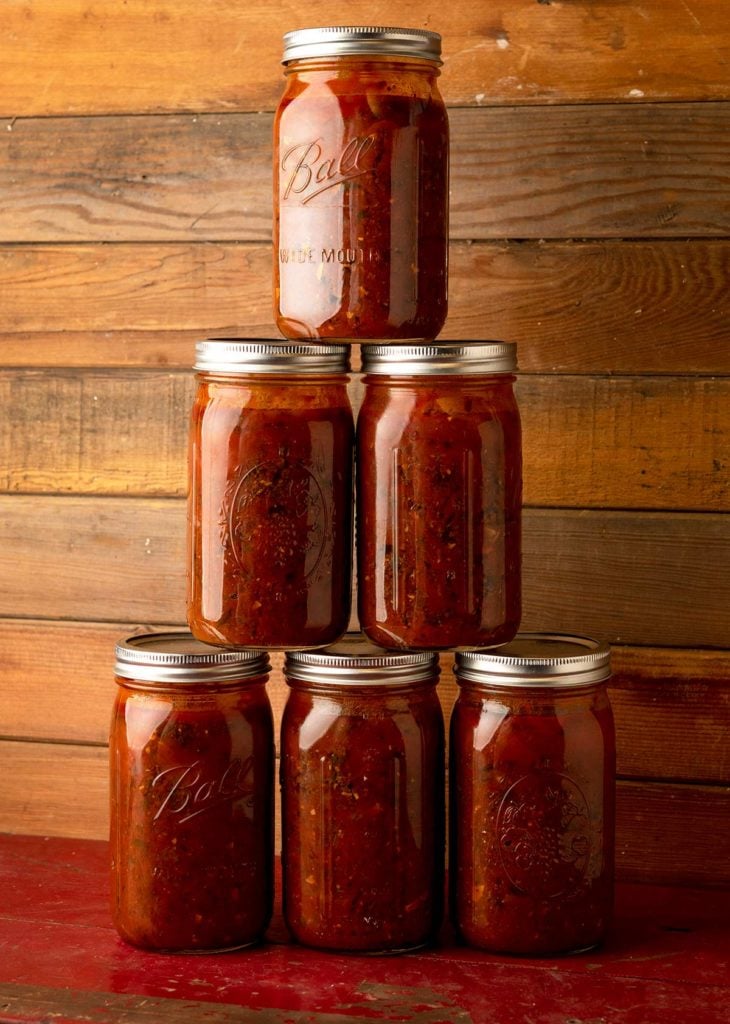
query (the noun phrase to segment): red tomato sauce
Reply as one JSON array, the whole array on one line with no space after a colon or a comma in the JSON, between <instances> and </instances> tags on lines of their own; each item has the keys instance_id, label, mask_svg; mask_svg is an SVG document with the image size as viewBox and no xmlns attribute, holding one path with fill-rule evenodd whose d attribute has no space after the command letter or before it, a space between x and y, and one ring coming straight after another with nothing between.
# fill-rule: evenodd
<instances>
[{"instance_id":1,"label":"red tomato sauce","mask_svg":"<svg viewBox=\"0 0 730 1024\"><path fill-rule=\"evenodd\" d=\"M448 192L448 118L436 84L438 69L434 63L395 58L375 60L352 56L292 62L287 71L287 87L275 119L274 269L275 317L279 330L289 338L386 339L435 338L445 321L447 310Z\"/></svg>"},{"instance_id":2,"label":"red tomato sauce","mask_svg":"<svg viewBox=\"0 0 730 1024\"><path fill-rule=\"evenodd\" d=\"M443 878L443 719L434 684L422 683L408 691L379 693L376 688L346 695L340 690L333 695L329 687L292 690L286 706L282 730L282 790L284 909L287 924L296 940L315 947L341 951L392 952L421 946L432 940L441 922Z\"/></svg>"},{"instance_id":3,"label":"red tomato sauce","mask_svg":"<svg viewBox=\"0 0 730 1024\"><path fill-rule=\"evenodd\" d=\"M271 917L273 884L273 786L274 752L272 715L262 676L241 685L200 688L190 683L176 691L157 692L122 681L115 706L111 739L111 775L112 917L123 939L142 948L168 951L225 949L249 944L261 938Z\"/></svg>"},{"instance_id":4,"label":"red tomato sauce","mask_svg":"<svg viewBox=\"0 0 730 1024\"><path fill-rule=\"evenodd\" d=\"M486 692L462 683L451 722L451 852L450 867L452 916L460 936L469 944L494 951L533 955L578 951L598 944L606 933L612 911L615 747L613 721L604 686L557 696L538 690L528 693Z\"/></svg>"},{"instance_id":5,"label":"red tomato sauce","mask_svg":"<svg viewBox=\"0 0 730 1024\"><path fill-rule=\"evenodd\" d=\"M298 378L249 377L238 379L200 377L191 423L188 623L195 637L208 643L277 649L321 646L335 641L346 629L350 616L351 588L353 420L344 378L334 381L310 376Z\"/></svg>"},{"instance_id":6,"label":"red tomato sauce","mask_svg":"<svg viewBox=\"0 0 730 1024\"><path fill-rule=\"evenodd\" d=\"M366 393L358 421L358 541L359 615L363 630L373 642L389 647L432 649L497 645L513 638L519 626L521 611L521 451L519 415L511 388L512 376L414 377L388 378L366 376Z\"/></svg>"}]
</instances>

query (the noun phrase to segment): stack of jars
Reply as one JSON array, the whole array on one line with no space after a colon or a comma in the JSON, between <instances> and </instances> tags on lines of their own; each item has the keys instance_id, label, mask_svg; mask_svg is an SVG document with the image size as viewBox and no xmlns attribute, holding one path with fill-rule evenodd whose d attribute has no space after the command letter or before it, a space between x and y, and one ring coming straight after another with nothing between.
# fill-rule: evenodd
<instances>
[{"instance_id":1,"label":"stack of jars","mask_svg":"<svg viewBox=\"0 0 730 1024\"><path fill-rule=\"evenodd\" d=\"M437 84L441 37L421 30L341 28L297 31L284 37L287 86L275 123L275 309L284 341L210 340L197 345L198 388L191 423L187 633L134 636L117 647L118 696L112 739L113 916L123 937L144 948L198 951L241 947L262 938L272 907L274 736L267 691L268 651L284 651L289 690L281 734L283 907L293 939L318 948L355 952L401 952L433 943L441 925L444 882L444 723L438 695L439 651L453 650L460 693L451 721L450 912L459 937L480 948L517 953L567 952L594 946L604 935L612 904L613 732L607 697L608 649L587 638L517 633L520 622L521 450L519 416L513 393L515 346L501 342L437 342L447 311L448 122ZM364 394L355 432L348 392L349 342L361 342ZM357 602L361 633L348 634L354 505L357 521Z\"/></svg>"}]
</instances>

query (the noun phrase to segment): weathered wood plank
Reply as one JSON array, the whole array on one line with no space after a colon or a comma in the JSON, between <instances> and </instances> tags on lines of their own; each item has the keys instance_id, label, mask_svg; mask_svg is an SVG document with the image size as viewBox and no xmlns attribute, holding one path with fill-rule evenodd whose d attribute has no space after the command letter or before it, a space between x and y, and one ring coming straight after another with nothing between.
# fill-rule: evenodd
<instances>
[{"instance_id":1,"label":"weathered wood plank","mask_svg":"<svg viewBox=\"0 0 730 1024\"><path fill-rule=\"evenodd\" d=\"M699 782L730 782L730 652L695 651L674 649L615 647L612 654L613 678L611 684L611 699L615 713L620 765L618 769L621 775L671 780L689 779ZM693 708L689 718L685 712L688 708Z\"/></svg>"},{"instance_id":2,"label":"weathered wood plank","mask_svg":"<svg viewBox=\"0 0 730 1024\"><path fill-rule=\"evenodd\" d=\"M726 378L597 378L585 376L523 376L517 385L523 421L525 504L550 507L629 508L724 511L727 507L730 478L730 380ZM186 441L194 384L192 372L37 370L0 370L0 402L6 413L0 428L0 490L25 493L81 493L147 495L184 495L186 491Z\"/></svg>"},{"instance_id":3,"label":"weathered wood plank","mask_svg":"<svg viewBox=\"0 0 730 1024\"><path fill-rule=\"evenodd\" d=\"M730 552L730 521L726 515L606 512L564 512L536 509L525 512L523 559L524 598L522 627L583 632L623 644L726 647L730 629Z\"/></svg>"},{"instance_id":4,"label":"weathered wood plank","mask_svg":"<svg viewBox=\"0 0 730 1024\"><path fill-rule=\"evenodd\" d=\"M614 647L612 658L615 675L610 688L617 725L618 775L655 780L682 780L703 783L730 783L730 749L726 740L730 726L730 652ZM107 740L111 704L114 698L113 647L119 639L143 628L136 624L109 624L12 620L0 620L0 736L10 739L102 744ZM288 690L282 674L283 655L273 654L269 690L277 735ZM451 669L452 655L443 655L439 691L445 714L448 718L458 690ZM48 666L53 665L53 686L48 686Z\"/></svg>"},{"instance_id":5,"label":"weathered wood plank","mask_svg":"<svg viewBox=\"0 0 730 1024\"><path fill-rule=\"evenodd\" d=\"M4 779L0 791L0 831L21 832L33 835L62 835L80 838L108 838L108 750L104 747L0 741L0 776Z\"/></svg>"},{"instance_id":6,"label":"weathered wood plank","mask_svg":"<svg viewBox=\"0 0 730 1024\"><path fill-rule=\"evenodd\" d=\"M730 309L726 282L730 243L718 240L685 242L495 243L451 246L450 313L442 338L503 338L518 342L522 370L537 372L614 373L729 373L730 363L727 322ZM263 244L120 245L0 246L0 293L4 298L0 329L0 365L192 365L194 339L208 335L275 337L271 309L271 248Z\"/></svg>"},{"instance_id":7,"label":"weathered wood plank","mask_svg":"<svg viewBox=\"0 0 730 1024\"><path fill-rule=\"evenodd\" d=\"M0 216L0 238L8 242L41 241L259 240L271 238L271 150L272 114L251 114L19 119L0 126L0 183L5 199Z\"/></svg>"},{"instance_id":8,"label":"weathered wood plank","mask_svg":"<svg viewBox=\"0 0 730 1024\"><path fill-rule=\"evenodd\" d=\"M729 185L730 103L635 105L460 109L452 111L451 234L456 239L712 236L730 234ZM23 119L0 127L0 239L5 242L260 240L271 237L271 115L230 115Z\"/></svg>"},{"instance_id":9,"label":"weathered wood plank","mask_svg":"<svg viewBox=\"0 0 730 1024\"><path fill-rule=\"evenodd\" d=\"M81 113L273 109L280 92L281 32L313 24L312 6L298 1L283 6L272 0L251 5L187 0L128 0L123 4L80 5L73 0L5 0L0 9L0 33L4 41L4 58L0 70L0 115L17 116ZM490 4L486 11L480 5L456 4L447 11L432 0L406 0L377 8L379 22L438 28L444 35L443 89L450 104L579 100L727 98L728 31L723 5L714 0L666 0L662 3L564 4L516 0ZM350 24L370 24L375 16L371 2L351 0L347 11ZM315 24L342 23L342 5L327 0L318 4Z\"/></svg>"},{"instance_id":10,"label":"weathered wood plank","mask_svg":"<svg viewBox=\"0 0 730 1024\"><path fill-rule=\"evenodd\" d=\"M185 504L183 500L67 497L57 498L15 496L0 499L0 614L25 617L179 623L185 616Z\"/></svg>"},{"instance_id":11,"label":"weathered wood plank","mask_svg":"<svg viewBox=\"0 0 730 1024\"><path fill-rule=\"evenodd\" d=\"M185 495L188 421L194 392L193 372L125 371L21 370L0 372L0 403L5 411L0 430L0 488L11 491L128 494Z\"/></svg>"},{"instance_id":12,"label":"weathered wood plank","mask_svg":"<svg viewBox=\"0 0 730 1024\"><path fill-rule=\"evenodd\" d=\"M685 884L723 884L730 880L730 795L725 787L618 782L617 872L620 879ZM5 782L0 791L0 831L99 839L108 835L108 758L106 748L59 744L0 741L0 775ZM278 827L276 847L281 847Z\"/></svg>"},{"instance_id":13,"label":"weathered wood plank","mask_svg":"<svg viewBox=\"0 0 730 1024\"><path fill-rule=\"evenodd\" d=\"M592 508L634 508L726 511L730 504L730 381L726 378L613 378L524 376L518 380L517 391L523 425L525 503L529 505Z\"/></svg>"},{"instance_id":14,"label":"weathered wood plank","mask_svg":"<svg viewBox=\"0 0 730 1024\"><path fill-rule=\"evenodd\" d=\"M730 141L730 104L640 105L617 104L609 106L572 106L544 109L457 110L450 116L454 131L452 216L454 238L550 238L727 236L730 225L730 204L728 200Z\"/></svg>"},{"instance_id":15,"label":"weathered wood plank","mask_svg":"<svg viewBox=\"0 0 730 1024\"><path fill-rule=\"evenodd\" d=\"M727 516L715 514L647 513L527 509L524 516L524 628L585 632L621 644L725 647L730 630L730 533ZM8 496L0 496L0 616L176 623L184 616L185 502L178 499L150 499Z\"/></svg>"},{"instance_id":16,"label":"weathered wood plank","mask_svg":"<svg viewBox=\"0 0 730 1024\"><path fill-rule=\"evenodd\" d=\"M3 247L0 251L0 291L4 296L3 334L17 331L142 330L197 329L204 334L214 330L235 333L236 324L257 322L260 330L271 330L271 246L204 245L89 245Z\"/></svg>"},{"instance_id":17,"label":"weathered wood plank","mask_svg":"<svg viewBox=\"0 0 730 1024\"><path fill-rule=\"evenodd\" d=\"M703 787L625 782L619 782L617 797L617 877L655 884L668 884L672 881L689 885L709 883L725 887L730 881L730 791L725 787Z\"/></svg>"}]
</instances>

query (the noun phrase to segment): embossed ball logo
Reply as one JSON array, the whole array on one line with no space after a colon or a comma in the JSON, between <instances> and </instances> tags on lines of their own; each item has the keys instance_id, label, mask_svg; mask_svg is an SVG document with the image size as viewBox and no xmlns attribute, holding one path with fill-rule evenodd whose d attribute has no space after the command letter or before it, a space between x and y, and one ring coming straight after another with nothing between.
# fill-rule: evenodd
<instances>
[{"instance_id":1,"label":"embossed ball logo","mask_svg":"<svg viewBox=\"0 0 730 1024\"><path fill-rule=\"evenodd\" d=\"M514 886L529 896L546 899L569 895L580 887L584 880L591 852L591 830L589 808L585 797L576 783L564 774L547 770L526 775L513 784L502 799L497 816L497 833L500 856L505 872Z\"/></svg>"},{"instance_id":2,"label":"embossed ball logo","mask_svg":"<svg viewBox=\"0 0 730 1024\"><path fill-rule=\"evenodd\" d=\"M272 568L291 573L297 578L307 578L317 569L325 549L329 527L326 503L322 488L315 476L307 466L297 461L282 460L260 463L252 468L234 485L226 519L233 552L240 565L245 568L257 557L257 552L265 548L272 560Z\"/></svg>"}]
</instances>

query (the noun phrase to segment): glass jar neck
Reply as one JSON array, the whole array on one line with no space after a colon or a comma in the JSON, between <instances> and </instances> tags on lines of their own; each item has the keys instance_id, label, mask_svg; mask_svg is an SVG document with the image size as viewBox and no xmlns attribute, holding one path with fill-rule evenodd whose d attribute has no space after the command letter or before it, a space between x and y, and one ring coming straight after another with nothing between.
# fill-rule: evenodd
<instances>
[{"instance_id":1,"label":"glass jar neck","mask_svg":"<svg viewBox=\"0 0 730 1024\"><path fill-rule=\"evenodd\" d=\"M198 371L195 376L198 383L229 385L239 384L248 386L263 385L269 386L304 387L311 385L324 386L322 385L345 386L350 378L348 372L326 373L308 373L293 369L284 373L249 372L233 373L206 371Z\"/></svg>"},{"instance_id":2,"label":"glass jar neck","mask_svg":"<svg viewBox=\"0 0 730 1024\"><path fill-rule=\"evenodd\" d=\"M266 684L268 680L268 673L262 673L249 677L227 680L222 680L171 682L157 682L119 676L115 677L117 683L121 689L153 695L183 697L207 696L218 693L231 693Z\"/></svg>"},{"instance_id":3,"label":"glass jar neck","mask_svg":"<svg viewBox=\"0 0 730 1024\"><path fill-rule=\"evenodd\" d=\"M367 74L381 75L388 72L400 74L410 72L421 74L436 79L440 74L439 64L427 59L392 55L375 56L371 54L367 55L350 54L348 55L300 58L288 62L284 68L285 75L305 75L313 72Z\"/></svg>"},{"instance_id":4,"label":"glass jar neck","mask_svg":"<svg viewBox=\"0 0 730 1024\"><path fill-rule=\"evenodd\" d=\"M383 698L400 695L425 695L434 690L438 680L438 675L418 680L377 683L343 683L339 681L298 679L287 676L286 681L292 691L303 692L332 699L371 699L376 701Z\"/></svg>"},{"instance_id":5,"label":"glass jar neck","mask_svg":"<svg viewBox=\"0 0 730 1024\"><path fill-rule=\"evenodd\" d=\"M486 386L493 387L503 385L511 385L517 379L514 373L479 374L465 373L455 373L451 374L435 373L394 374L366 373L362 378L369 387L381 385L399 385L432 387L436 385L443 387L463 387L472 386L482 388Z\"/></svg>"},{"instance_id":6,"label":"glass jar neck","mask_svg":"<svg viewBox=\"0 0 730 1024\"><path fill-rule=\"evenodd\" d=\"M605 691L607 684L606 680L590 683L570 685L529 685L521 686L501 685L490 682L480 682L470 679L457 678L460 696L482 701L491 699L504 702L515 701L532 701L543 704L584 698L589 701L596 695Z\"/></svg>"}]
</instances>

